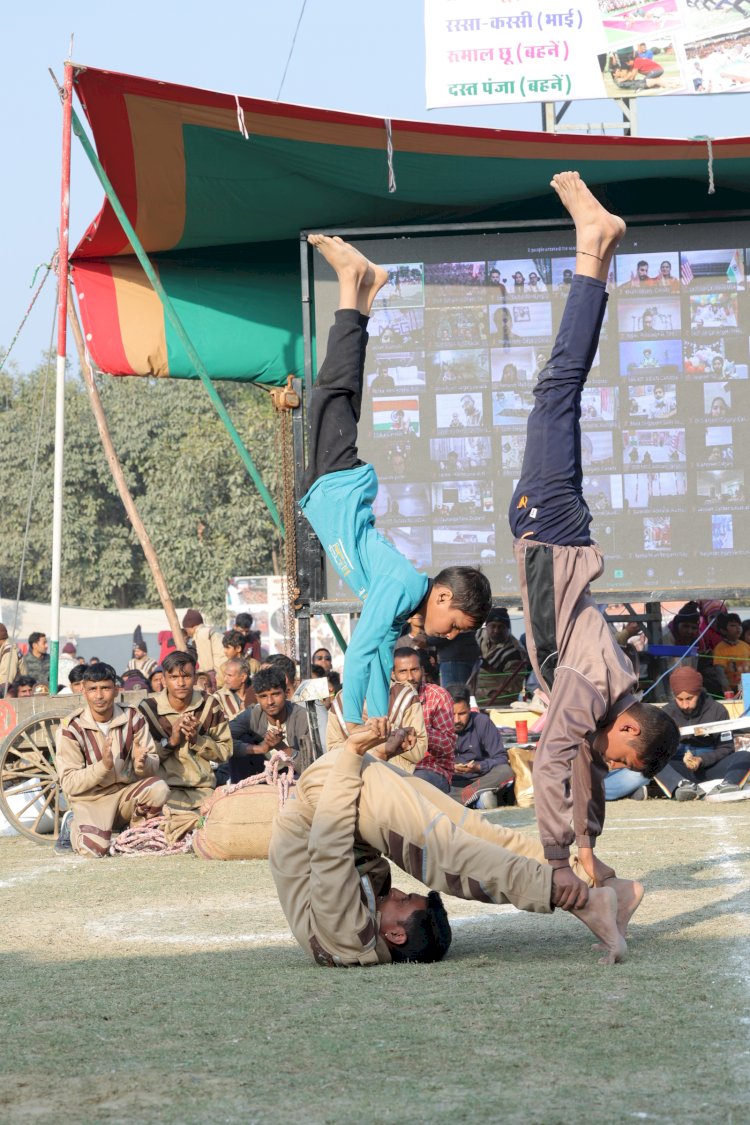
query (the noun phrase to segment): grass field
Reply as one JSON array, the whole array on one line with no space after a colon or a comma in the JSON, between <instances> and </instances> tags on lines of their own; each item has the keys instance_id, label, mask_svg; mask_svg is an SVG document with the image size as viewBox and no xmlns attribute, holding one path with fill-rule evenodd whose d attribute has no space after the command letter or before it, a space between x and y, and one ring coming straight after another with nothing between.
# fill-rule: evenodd
<instances>
[{"instance_id":1,"label":"grass field","mask_svg":"<svg viewBox=\"0 0 750 1125\"><path fill-rule=\"evenodd\" d=\"M600 967L583 926L559 911L552 918L448 899L455 935L450 957L439 965L325 971L310 964L288 935L265 862L209 863L190 858L56 859L51 851L20 838L0 839L3 1076L0 1085L0 1121L90 1125L300 1122L496 1122L544 1125L585 1122L745 1123L750 1083L750 971L748 967L750 822L746 803L719 806L625 801L609 807L603 858L647 883L647 897L632 926L631 957L623 966ZM490 816L533 830L533 810L506 809Z\"/></svg>"}]
</instances>

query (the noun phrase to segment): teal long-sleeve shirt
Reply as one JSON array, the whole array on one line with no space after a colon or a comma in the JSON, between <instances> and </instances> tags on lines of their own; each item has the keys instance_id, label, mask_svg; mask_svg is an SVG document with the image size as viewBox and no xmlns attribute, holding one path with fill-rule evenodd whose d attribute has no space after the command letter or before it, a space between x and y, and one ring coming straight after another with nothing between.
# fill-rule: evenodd
<instances>
[{"instance_id":1,"label":"teal long-sleeve shirt","mask_svg":"<svg viewBox=\"0 0 750 1125\"><path fill-rule=\"evenodd\" d=\"M356 468L328 474L318 479L300 501L300 506L337 571L353 592L364 604L345 657L343 693L343 715L348 723L362 723L365 700L370 718L387 715L394 646L404 623L416 610L428 593L429 581L376 528L372 507L378 488L377 476L372 465L364 464Z\"/></svg>"}]
</instances>

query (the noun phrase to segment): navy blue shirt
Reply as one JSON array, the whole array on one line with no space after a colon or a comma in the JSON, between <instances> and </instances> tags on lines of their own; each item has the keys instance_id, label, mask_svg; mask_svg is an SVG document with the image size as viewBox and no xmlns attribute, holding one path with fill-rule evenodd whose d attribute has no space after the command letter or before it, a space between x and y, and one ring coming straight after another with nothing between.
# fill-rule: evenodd
<instances>
[{"instance_id":1,"label":"navy blue shirt","mask_svg":"<svg viewBox=\"0 0 750 1125\"><path fill-rule=\"evenodd\" d=\"M474 776L481 776L498 765L508 765L508 760L499 730L488 716L480 712L472 712L468 725L462 733L456 735L455 762L464 764L473 761L477 762L477 770L475 774L459 774L460 779L468 779Z\"/></svg>"}]
</instances>

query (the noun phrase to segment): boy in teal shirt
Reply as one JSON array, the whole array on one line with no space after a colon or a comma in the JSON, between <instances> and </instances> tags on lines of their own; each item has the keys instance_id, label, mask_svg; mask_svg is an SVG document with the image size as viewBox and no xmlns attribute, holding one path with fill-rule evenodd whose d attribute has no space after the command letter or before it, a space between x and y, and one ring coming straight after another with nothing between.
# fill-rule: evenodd
<instances>
[{"instance_id":1,"label":"boy in teal shirt","mask_svg":"<svg viewBox=\"0 0 750 1125\"><path fill-rule=\"evenodd\" d=\"M431 581L417 570L376 528L372 506L379 485L373 466L360 461L357 452L357 427L360 418L368 319L375 296L388 279L388 274L339 238L311 234L309 241L335 270L339 284L339 307L329 335L328 350L312 393L310 411L310 456L301 508L339 574L364 606L346 655L343 692L343 714L347 724L362 724L365 701L370 719L387 715L393 647L406 619L417 612L424 616L426 633L451 639L460 632L480 625L492 605L488 579L474 567L448 567Z\"/></svg>"}]
</instances>

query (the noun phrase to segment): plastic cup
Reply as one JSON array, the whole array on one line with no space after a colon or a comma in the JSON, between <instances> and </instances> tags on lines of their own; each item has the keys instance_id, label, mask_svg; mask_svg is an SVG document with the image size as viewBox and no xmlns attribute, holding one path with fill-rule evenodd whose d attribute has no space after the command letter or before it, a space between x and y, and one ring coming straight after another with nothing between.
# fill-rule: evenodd
<instances>
[{"instance_id":1,"label":"plastic cup","mask_svg":"<svg viewBox=\"0 0 750 1125\"><path fill-rule=\"evenodd\" d=\"M518 744L524 744L528 742L528 724L527 720L519 720L515 721L516 737Z\"/></svg>"}]
</instances>

